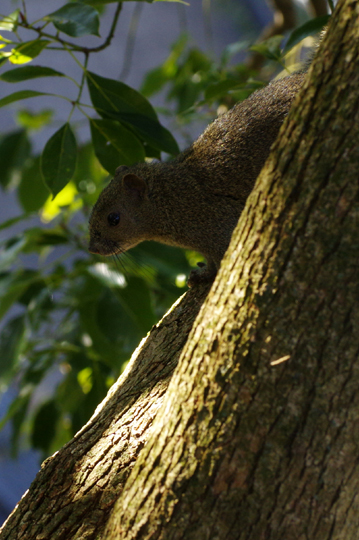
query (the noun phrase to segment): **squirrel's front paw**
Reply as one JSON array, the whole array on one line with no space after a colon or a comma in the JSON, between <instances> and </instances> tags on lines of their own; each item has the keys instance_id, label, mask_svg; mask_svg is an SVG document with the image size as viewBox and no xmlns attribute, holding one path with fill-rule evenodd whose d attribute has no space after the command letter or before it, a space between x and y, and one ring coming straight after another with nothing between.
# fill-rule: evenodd
<instances>
[{"instance_id":1,"label":"squirrel's front paw","mask_svg":"<svg viewBox=\"0 0 359 540\"><path fill-rule=\"evenodd\" d=\"M188 287L192 288L196 285L204 283L210 283L214 281L216 274L216 268L210 268L202 262L197 263L198 268L191 271L187 281Z\"/></svg>"}]
</instances>

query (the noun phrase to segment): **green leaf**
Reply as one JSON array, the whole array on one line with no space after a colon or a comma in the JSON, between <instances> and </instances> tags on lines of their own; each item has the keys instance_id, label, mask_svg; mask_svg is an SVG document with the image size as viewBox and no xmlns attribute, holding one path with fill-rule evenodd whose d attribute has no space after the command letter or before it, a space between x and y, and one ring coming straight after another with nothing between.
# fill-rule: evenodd
<instances>
[{"instance_id":1,"label":"green leaf","mask_svg":"<svg viewBox=\"0 0 359 540\"><path fill-rule=\"evenodd\" d=\"M265 57L271 60L277 61L281 61L282 55L280 46L283 39L283 35L277 35L271 37L264 41L250 47L250 50L257 52L261 54Z\"/></svg>"},{"instance_id":2,"label":"green leaf","mask_svg":"<svg viewBox=\"0 0 359 540\"><path fill-rule=\"evenodd\" d=\"M8 421L13 418L17 416L17 418L25 416L30 399L31 396L28 392L15 398L8 409L5 416L1 419L0 424L0 431Z\"/></svg>"},{"instance_id":3,"label":"green leaf","mask_svg":"<svg viewBox=\"0 0 359 540\"><path fill-rule=\"evenodd\" d=\"M305 38L309 36L320 32L330 19L330 15L326 15L312 19L308 21L300 27L295 29L291 34L284 48L284 54L286 53L293 47Z\"/></svg>"},{"instance_id":4,"label":"green leaf","mask_svg":"<svg viewBox=\"0 0 359 540\"><path fill-rule=\"evenodd\" d=\"M82 199L87 206L92 207L95 203L103 187L103 181L107 178L107 174L100 164L95 154L93 143L90 141L84 145L79 147L78 151L76 171L73 180Z\"/></svg>"},{"instance_id":5,"label":"green leaf","mask_svg":"<svg viewBox=\"0 0 359 540\"><path fill-rule=\"evenodd\" d=\"M111 291L107 286L103 286L104 280L104 272L93 271L84 273L81 283L76 283L71 292L72 301L75 300L80 315L81 331L87 333L92 339L91 354L99 355L102 361L112 368L118 369L123 362L129 359L130 354L143 336L133 324L112 292L116 288L127 285L121 274L117 282ZM106 279L116 278L113 274ZM106 303L109 307L106 312Z\"/></svg>"},{"instance_id":6,"label":"green leaf","mask_svg":"<svg viewBox=\"0 0 359 540\"><path fill-rule=\"evenodd\" d=\"M46 184L54 198L66 185L70 181L74 174L76 166L76 156L77 148L75 138L69 123L66 123L50 138L45 147L41 157L41 171Z\"/></svg>"},{"instance_id":7,"label":"green leaf","mask_svg":"<svg viewBox=\"0 0 359 540\"><path fill-rule=\"evenodd\" d=\"M242 40L240 41L231 43L225 47L223 51L221 60L224 65L228 64L228 63L232 56L233 56L244 50L248 49L250 45L250 41L248 40Z\"/></svg>"},{"instance_id":8,"label":"green leaf","mask_svg":"<svg viewBox=\"0 0 359 540\"><path fill-rule=\"evenodd\" d=\"M1 49L2 48L6 46L6 44L12 44L12 41L7 39L0 35L0 42L3 42L3 44L0 44Z\"/></svg>"},{"instance_id":9,"label":"green leaf","mask_svg":"<svg viewBox=\"0 0 359 540\"><path fill-rule=\"evenodd\" d=\"M144 280L140 278L132 276L126 277L127 287L114 289L114 294L120 302L127 315L133 322L140 332L144 334L148 332L152 326L152 325L156 323L156 318L153 309L149 289Z\"/></svg>"},{"instance_id":10,"label":"green leaf","mask_svg":"<svg viewBox=\"0 0 359 540\"><path fill-rule=\"evenodd\" d=\"M62 8L48 15L44 18L51 21L57 29L73 37L79 37L90 34L99 36L99 20L98 13L95 9L88 5L76 2L72 2L64 5Z\"/></svg>"},{"instance_id":11,"label":"green leaf","mask_svg":"<svg viewBox=\"0 0 359 540\"><path fill-rule=\"evenodd\" d=\"M122 123L130 129L140 138L152 147L158 150L163 151L169 154L175 155L179 153L179 149L177 143L171 133L158 122L160 121L154 121L147 117L141 115L123 114L121 115Z\"/></svg>"},{"instance_id":12,"label":"green leaf","mask_svg":"<svg viewBox=\"0 0 359 540\"><path fill-rule=\"evenodd\" d=\"M4 274L0 279L0 318L2 318L7 311L11 307L30 285L39 279L37 272L29 270L19 273Z\"/></svg>"},{"instance_id":13,"label":"green leaf","mask_svg":"<svg viewBox=\"0 0 359 540\"><path fill-rule=\"evenodd\" d=\"M31 149L30 143L25 130L21 129L4 136L0 140L0 160L1 166L0 179L0 183L3 187L7 187L10 184L13 174L22 168L30 153Z\"/></svg>"},{"instance_id":14,"label":"green leaf","mask_svg":"<svg viewBox=\"0 0 359 540\"><path fill-rule=\"evenodd\" d=\"M91 100L97 111L104 118L117 120L124 124L143 140L155 148L173 154L179 153L178 147L176 142L172 135L158 121L156 113L150 103L140 93L121 82L111 79L101 77L91 72L88 72L87 79Z\"/></svg>"},{"instance_id":15,"label":"green leaf","mask_svg":"<svg viewBox=\"0 0 359 540\"><path fill-rule=\"evenodd\" d=\"M12 218L9 219L4 222L0 225L0 230L2 230L12 226L13 225L23 220L28 219L28 217L26 214L22 214L22 215Z\"/></svg>"},{"instance_id":16,"label":"green leaf","mask_svg":"<svg viewBox=\"0 0 359 540\"><path fill-rule=\"evenodd\" d=\"M121 340L126 340L126 336L130 333L135 342L155 324L156 318L153 309L148 286L143 279L135 276L124 276L110 269L106 263L98 263L88 268L88 272L102 283L111 289L111 293L106 292L105 297L100 300L98 307L100 314L98 317L98 326L111 342ZM106 305L108 309L106 314ZM110 302L111 308L108 307Z\"/></svg>"},{"instance_id":17,"label":"green leaf","mask_svg":"<svg viewBox=\"0 0 359 540\"><path fill-rule=\"evenodd\" d=\"M10 377L17 363L19 352L20 352L25 333L25 325L24 316L18 316L18 317L11 319L2 330L0 336L0 356L1 360L0 365L0 378L3 384Z\"/></svg>"},{"instance_id":18,"label":"green leaf","mask_svg":"<svg viewBox=\"0 0 359 540\"><path fill-rule=\"evenodd\" d=\"M141 88L142 95L149 97L154 94L160 91L166 83L170 80L170 76L165 72L164 66L160 66L148 72L145 76L144 81Z\"/></svg>"},{"instance_id":19,"label":"green leaf","mask_svg":"<svg viewBox=\"0 0 359 540\"><path fill-rule=\"evenodd\" d=\"M67 375L60 383L57 390L57 396L59 404L62 410L70 413L77 409L80 405L80 403L83 399L83 395L81 391L79 383L77 379L77 372L73 368ZM84 358L82 354L75 354L70 356L70 362L71 366L75 365L77 357L80 357L80 361L86 365L86 358Z\"/></svg>"},{"instance_id":20,"label":"green leaf","mask_svg":"<svg viewBox=\"0 0 359 540\"><path fill-rule=\"evenodd\" d=\"M9 56L9 61L14 64L21 64L26 63L31 61L40 54L43 49L51 42L46 40L37 39L29 42L24 42L12 49L12 53L10 57Z\"/></svg>"},{"instance_id":21,"label":"green leaf","mask_svg":"<svg viewBox=\"0 0 359 540\"><path fill-rule=\"evenodd\" d=\"M42 178L40 166L40 158L37 157L27 166L23 169L20 184L17 190L17 195L20 203L25 212L36 212L41 208L49 196L48 190L45 185Z\"/></svg>"},{"instance_id":22,"label":"green leaf","mask_svg":"<svg viewBox=\"0 0 359 540\"><path fill-rule=\"evenodd\" d=\"M254 81L248 82L243 83L242 79L238 80L234 79L227 79L210 85L206 88L205 93L205 99L210 100L214 99L226 93L231 90L242 89L252 90L253 91L263 87L263 83L258 81Z\"/></svg>"},{"instance_id":23,"label":"green leaf","mask_svg":"<svg viewBox=\"0 0 359 540\"><path fill-rule=\"evenodd\" d=\"M36 113L25 109L17 111L16 118L17 122L22 126L30 130L38 130L42 128L46 125L50 123L54 114L54 110L50 109L44 109Z\"/></svg>"},{"instance_id":24,"label":"green leaf","mask_svg":"<svg viewBox=\"0 0 359 540\"><path fill-rule=\"evenodd\" d=\"M178 72L179 68L177 64L181 56L184 51L188 41L188 37L185 35L181 35L179 39L175 42L171 48L171 52L168 58L159 66L148 72L145 76L141 89L142 94L148 97L153 94L159 92L166 83L174 80Z\"/></svg>"},{"instance_id":25,"label":"green leaf","mask_svg":"<svg viewBox=\"0 0 359 540\"><path fill-rule=\"evenodd\" d=\"M8 15L4 17L0 20L0 30L11 31L12 31L16 30L18 22L19 12L20 14L20 9L16 9L15 11Z\"/></svg>"},{"instance_id":26,"label":"green leaf","mask_svg":"<svg viewBox=\"0 0 359 540\"><path fill-rule=\"evenodd\" d=\"M120 165L132 165L145 159L145 151L143 145L133 133L124 127L118 122L113 120L91 119L90 126L95 153L101 164L111 175L114 175L116 168Z\"/></svg>"},{"instance_id":27,"label":"green leaf","mask_svg":"<svg viewBox=\"0 0 359 540\"><path fill-rule=\"evenodd\" d=\"M59 227L52 229L43 229L38 227L34 227L26 230L25 235L27 241L24 250L27 253L33 251L41 251L42 248L50 246L55 246L68 243L68 238L65 232Z\"/></svg>"},{"instance_id":28,"label":"green leaf","mask_svg":"<svg viewBox=\"0 0 359 540\"><path fill-rule=\"evenodd\" d=\"M33 447L41 450L46 453L50 447L51 443L55 436L56 430L56 424L59 417L59 410L55 400L50 400L40 406L35 417L31 436L31 440Z\"/></svg>"},{"instance_id":29,"label":"green leaf","mask_svg":"<svg viewBox=\"0 0 359 540\"><path fill-rule=\"evenodd\" d=\"M87 80L92 102L96 108L108 114L115 113L121 114L122 113L139 114L157 120L157 116L151 104L139 92L122 82L112 79L102 77L92 72L87 72Z\"/></svg>"},{"instance_id":30,"label":"green leaf","mask_svg":"<svg viewBox=\"0 0 359 540\"><path fill-rule=\"evenodd\" d=\"M136 261L140 269L150 265L157 269L160 273L173 281L178 273L183 273L188 274L190 270L184 251L175 247L153 242L143 242L131 250Z\"/></svg>"},{"instance_id":31,"label":"green leaf","mask_svg":"<svg viewBox=\"0 0 359 540\"><path fill-rule=\"evenodd\" d=\"M106 340L113 345L116 345L119 353L128 357L143 336L143 332L134 319L133 314L128 312L113 292L107 289L98 303L96 307L96 323L99 330Z\"/></svg>"},{"instance_id":32,"label":"green leaf","mask_svg":"<svg viewBox=\"0 0 359 540\"><path fill-rule=\"evenodd\" d=\"M85 332L89 334L93 343L93 348L100 356L103 361L114 367L118 367L123 361L128 359L129 352L123 351L122 347L119 347L119 343L113 341L109 338L106 326L103 328L99 328L99 320L101 320L101 313L99 316L98 307L98 302L89 302L83 301L79 306L81 325ZM103 306L103 313L106 314L105 306ZM107 316L111 310L107 311L106 319L107 321ZM137 345L131 339L131 344ZM118 331L117 338L121 338ZM114 318L109 321L114 323ZM107 332L107 336L103 331L103 329ZM127 323L125 319L123 323Z\"/></svg>"},{"instance_id":33,"label":"green leaf","mask_svg":"<svg viewBox=\"0 0 359 540\"><path fill-rule=\"evenodd\" d=\"M19 396L14 399L9 408L5 416L0 423L0 430L11 418L12 422L12 431L10 444L11 450L11 455L14 459L17 456L20 436L22 427L24 422L30 401L32 392L30 385L26 392L22 392Z\"/></svg>"},{"instance_id":34,"label":"green leaf","mask_svg":"<svg viewBox=\"0 0 359 540\"><path fill-rule=\"evenodd\" d=\"M4 63L6 63L8 59L8 56L12 54L11 53L7 54L8 53L1 53L0 51L0 66Z\"/></svg>"},{"instance_id":35,"label":"green leaf","mask_svg":"<svg viewBox=\"0 0 359 540\"><path fill-rule=\"evenodd\" d=\"M144 142L144 146L146 157L153 159L161 160L161 154L160 150L149 145L148 143Z\"/></svg>"},{"instance_id":36,"label":"green leaf","mask_svg":"<svg viewBox=\"0 0 359 540\"><path fill-rule=\"evenodd\" d=\"M35 319L43 325L46 314L54 308L55 304L53 303L50 291L45 280L39 280L29 286L25 292L19 297L18 302L23 305L28 307L31 302L30 310L28 311L29 321L32 325L32 329L34 329L33 323ZM26 380L29 382L34 382L35 372L40 375L40 371L36 368L34 363L29 365L26 371ZM33 374L34 378L31 378L31 374Z\"/></svg>"},{"instance_id":37,"label":"green leaf","mask_svg":"<svg viewBox=\"0 0 359 540\"><path fill-rule=\"evenodd\" d=\"M7 105L13 102L18 101L24 99L41 96L47 95L51 95L53 94L46 93L30 90L22 90L11 94L1 99L0 100L0 107L6 106Z\"/></svg>"},{"instance_id":38,"label":"green leaf","mask_svg":"<svg viewBox=\"0 0 359 540\"><path fill-rule=\"evenodd\" d=\"M8 269L19 256L19 254L23 249L26 243L26 239L22 236L20 237L16 237L13 241L8 241L6 247L3 248L1 252L0 265L0 272L4 271L4 270Z\"/></svg>"},{"instance_id":39,"label":"green leaf","mask_svg":"<svg viewBox=\"0 0 359 540\"><path fill-rule=\"evenodd\" d=\"M0 80L11 83L16 83L22 81L40 77L44 77L55 76L64 77L65 75L58 71L48 67L40 66L25 66L23 67L15 68L5 72L0 75Z\"/></svg>"}]
</instances>

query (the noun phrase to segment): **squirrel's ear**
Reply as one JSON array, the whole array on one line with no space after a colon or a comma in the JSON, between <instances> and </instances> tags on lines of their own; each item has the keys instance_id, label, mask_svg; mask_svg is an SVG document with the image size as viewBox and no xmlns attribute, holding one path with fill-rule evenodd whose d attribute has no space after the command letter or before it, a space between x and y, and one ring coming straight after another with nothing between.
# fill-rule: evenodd
<instances>
[{"instance_id":1,"label":"squirrel's ear","mask_svg":"<svg viewBox=\"0 0 359 540\"><path fill-rule=\"evenodd\" d=\"M138 199L138 200L143 199L147 188L147 186L144 180L134 174L130 173L125 175L122 180L124 187L128 194Z\"/></svg>"}]
</instances>

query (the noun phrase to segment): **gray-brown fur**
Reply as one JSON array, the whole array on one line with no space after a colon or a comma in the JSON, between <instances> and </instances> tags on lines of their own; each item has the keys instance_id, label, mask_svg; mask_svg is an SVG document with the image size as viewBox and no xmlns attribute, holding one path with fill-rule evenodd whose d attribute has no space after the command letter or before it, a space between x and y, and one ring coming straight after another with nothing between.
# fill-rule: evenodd
<instances>
[{"instance_id":1,"label":"gray-brown fur","mask_svg":"<svg viewBox=\"0 0 359 540\"><path fill-rule=\"evenodd\" d=\"M238 104L207 127L203 134L186 150L170 163L139 164L129 168L119 167L114 178L101 194L93 210L90 220L90 251L106 255L125 251L144 240L152 240L198 251L207 258L207 269L191 276L190 280L192 284L197 280L214 278L246 200L263 165L293 100L304 81L305 73L300 72L274 82L254 93L246 100ZM110 227L107 217L112 213L119 214L120 218L118 225Z\"/></svg>"}]
</instances>

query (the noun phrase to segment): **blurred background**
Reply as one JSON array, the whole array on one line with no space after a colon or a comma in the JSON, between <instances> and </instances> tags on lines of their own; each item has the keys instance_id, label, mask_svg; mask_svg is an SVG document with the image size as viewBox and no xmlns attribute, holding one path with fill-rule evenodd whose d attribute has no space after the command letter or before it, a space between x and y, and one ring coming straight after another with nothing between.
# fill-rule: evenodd
<instances>
[{"instance_id":1,"label":"blurred background","mask_svg":"<svg viewBox=\"0 0 359 540\"><path fill-rule=\"evenodd\" d=\"M41 461L69 440L88 419L125 366L138 343L186 288L186 276L201 258L197 254L149 243L138 246L119 261L102 260L87 253L87 222L90 210L117 165L135 163L139 154L146 159L167 159L190 144L210 121L274 77L299 67L305 45L312 46L311 38L326 21L327 1L203 0L190 0L188 4L173 2L110 2L102 0L73 3L78 12L56 12L69 4L61 0L43 2L2 0L0 10L0 203L0 423L0 523L7 517L38 471ZM139 114L146 114L148 98L162 127L156 139L108 110L101 120L111 118L113 131L100 135L90 118L102 116L94 94L81 84L85 59L104 93L113 87L124 100L130 90L107 80L119 81L141 93L132 95L137 101ZM121 136L135 136L137 152L121 153ZM285 56L281 49L295 28L308 26L292 39L295 47ZM75 136L69 138L64 157L59 159L61 144L70 132ZM113 24L115 34L101 50L88 52L105 43ZM40 66L57 72L41 71ZM29 91L41 93L36 98Z\"/></svg>"}]
</instances>

